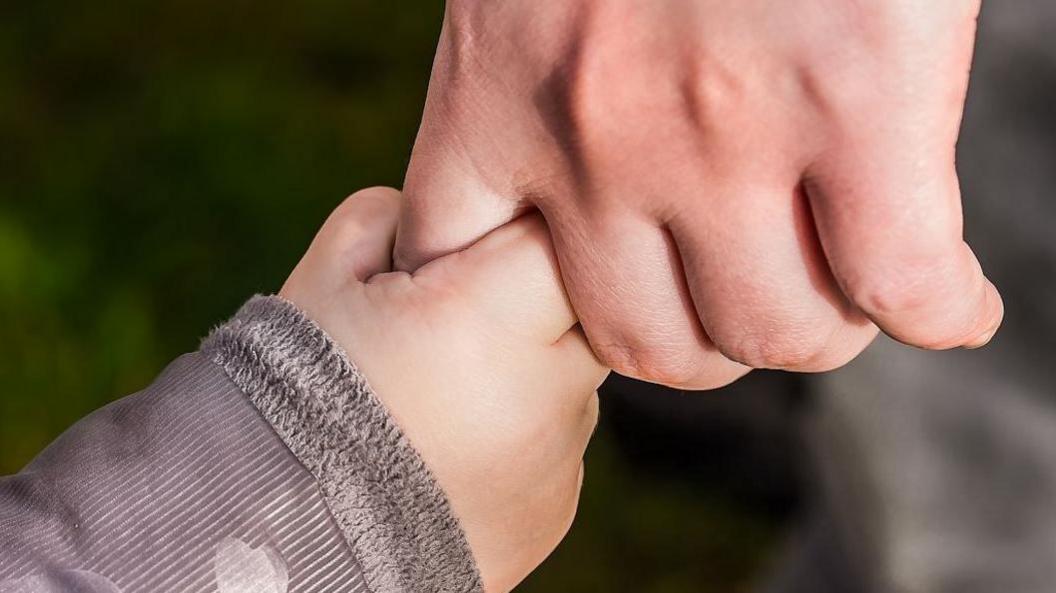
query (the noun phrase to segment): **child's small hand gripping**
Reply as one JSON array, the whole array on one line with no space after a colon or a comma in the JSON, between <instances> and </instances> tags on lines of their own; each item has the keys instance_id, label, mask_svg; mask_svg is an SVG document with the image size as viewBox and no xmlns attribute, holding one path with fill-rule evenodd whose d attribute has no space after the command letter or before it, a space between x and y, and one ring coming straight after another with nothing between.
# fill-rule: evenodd
<instances>
[{"instance_id":1,"label":"child's small hand gripping","mask_svg":"<svg viewBox=\"0 0 1056 593\"><path fill-rule=\"evenodd\" d=\"M582 479L582 456L597 421L597 388L608 372L592 355L565 294L545 223L536 215L525 216L497 230L464 251L435 260L412 274L391 271L391 256L400 206L399 191L374 187L351 196L330 216L280 293L303 310L345 348L435 475L463 527L489 593L509 591L545 558L567 532L575 512Z\"/></svg>"}]
</instances>

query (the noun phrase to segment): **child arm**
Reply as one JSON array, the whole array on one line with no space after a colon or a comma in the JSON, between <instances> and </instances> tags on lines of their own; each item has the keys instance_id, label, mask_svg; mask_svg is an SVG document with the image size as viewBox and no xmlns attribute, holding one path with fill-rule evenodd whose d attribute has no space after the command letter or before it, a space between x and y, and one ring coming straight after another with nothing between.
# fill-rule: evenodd
<instances>
[{"instance_id":1,"label":"child arm","mask_svg":"<svg viewBox=\"0 0 1056 593\"><path fill-rule=\"evenodd\" d=\"M524 221L463 254L441 261L416 276L386 273L399 203L392 190L369 190L347 201L332 215L279 297L255 297L204 342L201 350L177 359L148 389L98 410L73 426L20 473L0 480L0 593L87 591L347 591L497 591L508 590L546 556L567 529L578 493L582 452L597 414L593 390L604 375L577 332L555 272L544 230L537 221Z\"/></svg>"}]
</instances>

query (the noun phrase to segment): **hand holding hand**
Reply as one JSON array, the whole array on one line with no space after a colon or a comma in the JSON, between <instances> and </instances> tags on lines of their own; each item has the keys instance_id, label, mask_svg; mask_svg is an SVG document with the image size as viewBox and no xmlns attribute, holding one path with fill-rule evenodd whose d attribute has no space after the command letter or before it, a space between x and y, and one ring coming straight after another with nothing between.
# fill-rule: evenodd
<instances>
[{"instance_id":1,"label":"hand holding hand","mask_svg":"<svg viewBox=\"0 0 1056 593\"><path fill-rule=\"evenodd\" d=\"M551 552L566 532L575 513L582 477L582 457L597 420L597 388L608 372L594 358L563 291L546 227L538 216L523 217L491 233L466 250L433 261L412 274L390 271L392 247L401 204L397 190L375 188L361 191L344 202L329 218L280 292L329 333L346 350L437 478L463 527L489 593L509 591Z\"/></svg>"},{"instance_id":2,"label":"hand holding hand","mask_svg":"<svg viewBox=\"0 0 1056 593\"><path fill-rule=\"evenodd\" d=\"M538 0L484 3L452 0L447 14L424 117L405 186L407 200L396 248L398 267L407 270L471 243L530 207L540 208L550 226L568 291L594 350L605 364L632 376L683 387L716 387L755 367L818 371L841 366L869 345L878 328L906 343L928 348L983 345L1002 321L1002 301L964 240L954 152L968 79L979 0L868 0L863 2L740 0L675 0L659 2Z\"/></svg>"}]
</instances>

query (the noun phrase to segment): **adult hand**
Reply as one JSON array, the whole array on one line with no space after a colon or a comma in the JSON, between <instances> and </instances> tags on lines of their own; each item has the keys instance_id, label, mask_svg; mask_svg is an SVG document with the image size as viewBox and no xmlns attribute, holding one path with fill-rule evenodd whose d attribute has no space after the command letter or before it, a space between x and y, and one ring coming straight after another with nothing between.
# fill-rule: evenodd
<instances>
[{"instance_id":1,"label":"adult hand","mask_svg":"<svg viewBox=\"0 0 1056 593\"><path fill-rule=\"evenodd\" d=\"M979 0L866 0L862 2L729 0L513 0L502 2L450 0L423 120L405 184L406 204L396 247L398 267L410 270L444 253L462 248L530 207L541 209L552 233L569 296L601 361L622 373L671 385L700 388L724 385L754 366L818 372L845 364L871 342L878 327L900 341L931 349L983 345L1002 319L1002 303L962 236L962 217L954 156L971 59Z\"/></svg>"}]
</instances>

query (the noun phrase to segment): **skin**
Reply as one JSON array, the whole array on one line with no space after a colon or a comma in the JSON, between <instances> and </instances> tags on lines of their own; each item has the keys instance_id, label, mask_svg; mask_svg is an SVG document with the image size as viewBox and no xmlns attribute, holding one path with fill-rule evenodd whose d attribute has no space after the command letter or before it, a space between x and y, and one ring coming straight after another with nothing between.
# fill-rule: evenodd
<instances>
[{"instance_id":1,"label":"skin","mask_svg":"<svg viewBox=\"0 0 1056 593\"><path fill-rule=\"evenodd\" d=\"M539 209L549 225L569 296L599 359L623 374L683 388L722 386L755 367L819 372L842 366L862 351L880 330L907 344L930 349L983 346L996 331L1003 316L1002 300L962 237L962 217L954 154L968 81L979 2L970 0L800 0L794 7L770 0L543 0L495 2L450 1L421 126L404 187L406 202L396 246L396 266L406 271L467 245L529 209Z\"/></svg>"},{"instance_id":2,"label":"skin","mask_svg":"<svg viewBox=\"0 0 1056 593\"><path fill-rule=\"evenodd\" d=\"M598 402L596 390L608 372L594 357L564 292L546 227L538 215L521 217L486 236L465 250L437 259L412 274L392 270L391 255L401 203L399 191L373 187L349 197L329 218L280 292L329 333L356 363L438 480L463 528L489 593L510 591L553 550L571 525L581 487L584 451L597 422Z\"/></svg>"}]
</instances>

